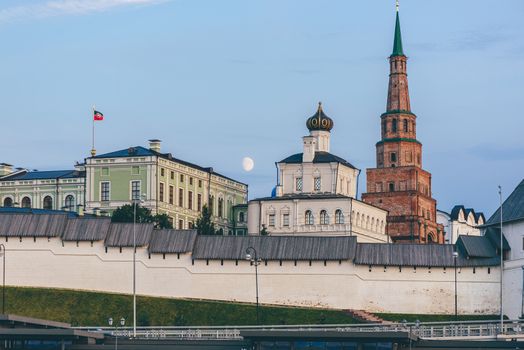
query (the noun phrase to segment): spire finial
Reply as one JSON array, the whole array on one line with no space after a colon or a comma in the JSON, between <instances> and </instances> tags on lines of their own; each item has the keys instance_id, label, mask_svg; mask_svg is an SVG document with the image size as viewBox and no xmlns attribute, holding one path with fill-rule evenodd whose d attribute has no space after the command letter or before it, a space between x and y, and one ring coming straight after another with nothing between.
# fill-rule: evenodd
<instances>
[{"instance_id":1,"label":"spire finial","mask_svg":"<svg viewBox=\"0 0 524 350\"><path fill-rule=\"evenodd\" d=\"M396 12L399 12L399 0L396 0Z\"/></svg>"},{"instance_id":2,"label":"spire finial","mask_svg":"<svg viewBox=\"0 0 524 350\"><path fill-rule=\"evenodd\" d=\"M318 103L318 111L322 111L322 103L320 100Z\"/></svg>"},{"instance_id":3,"label":"spire finial","mask_svg":"<svg viewBox=\"0 0 524 350\"><path fill-rule=\"evenodd\" d=\"M396 10L397 8L396 17L395 27L394 40L393 51L391 56L404 56L402 45L401 30L400 31L399 9L399 0L396 0Z\"/></svg>"}]
</instances>

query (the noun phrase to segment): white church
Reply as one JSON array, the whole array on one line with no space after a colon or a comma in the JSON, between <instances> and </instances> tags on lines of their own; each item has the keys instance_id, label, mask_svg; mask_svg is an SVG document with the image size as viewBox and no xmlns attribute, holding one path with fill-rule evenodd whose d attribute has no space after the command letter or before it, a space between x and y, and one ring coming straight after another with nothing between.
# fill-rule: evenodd
<instances>
[{"instance_id":1,"label":"white church","mask_svg":"<svg viewBox=\"0 0 524 350\"><path fill-rule=\"evenodd\" d=\"M334 121L324 113L321 103L319 103L317 112L305 122L310 134L302 138L303 151L286 158L277 163L278 176L276 189L271 197L259 198L250 201L248 207L248 234L257 235L264 230L272 235L329 236L356 236L358 242L388 242L388 237L385 232L387 211L363 202L357 199L357 184L360 170L344 159L330 153L330 136Z\"/></svg>"}]
</instances>

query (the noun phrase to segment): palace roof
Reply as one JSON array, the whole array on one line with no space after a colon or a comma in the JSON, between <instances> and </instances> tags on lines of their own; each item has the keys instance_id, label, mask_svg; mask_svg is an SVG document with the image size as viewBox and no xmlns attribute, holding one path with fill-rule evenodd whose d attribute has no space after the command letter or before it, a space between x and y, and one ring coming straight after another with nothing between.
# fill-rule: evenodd
<instances>
[{"instance_id":1,"label":"palace roof","mask_svg":"<svg viewBox=\"0 0 524 350\"><path fill-rule=\"evenodd\" d=\"M59 179L70 178L74 178L85 177L85 171L69 170L54 170L52 171L23 171L12 174L1 178L0 181L7 181L30 180L53 179L61 178Z\"/></svg>"},{"instance_id":2,"label":"palace roof","mask_svg":"<svg viewBox=\"0 0 524 350\"><path fill-rule=\"evenodd\" d=\"M503 223L520 220L524 220L524 179L514 190L507 199L503 202L502 207L502 217ZM500 206L497 210L490 218L485 225L491 226L492 225L500 224Z\"/></svg>"}]
</instances>

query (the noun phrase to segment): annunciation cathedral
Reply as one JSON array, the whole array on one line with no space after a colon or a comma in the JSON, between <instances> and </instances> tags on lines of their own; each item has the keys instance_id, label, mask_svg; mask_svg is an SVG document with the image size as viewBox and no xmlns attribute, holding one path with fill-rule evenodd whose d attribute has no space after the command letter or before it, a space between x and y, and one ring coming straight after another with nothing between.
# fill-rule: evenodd
<instances>
[{"instance_id":1,"label":"annunciation cathedral","mask_svg":"<svg viewBox=\"0 0 524 350\"><path fill-rule=\"evenodd\" d=\"M387 223L387 233L397 242L444 243L444 227L436 222L436 200L432 198L431 181L431 174L422 168L422 145L416 138L416 115L411 112L407 75L407 58L403 51L398 8L397 9L393 51L389 58L390 64L389 82L386 112L381 115L381 139L376 145L376 168L367 169L367 192L362 195L363 201L388 210Z\"/></svg>"}]
</instances>

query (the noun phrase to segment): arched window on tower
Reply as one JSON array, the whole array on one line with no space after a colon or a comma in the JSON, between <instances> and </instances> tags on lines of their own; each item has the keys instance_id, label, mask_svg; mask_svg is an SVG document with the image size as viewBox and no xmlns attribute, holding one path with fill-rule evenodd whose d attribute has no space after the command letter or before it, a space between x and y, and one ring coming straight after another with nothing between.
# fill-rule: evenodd
<instances>
[{"instance_id":1,"label":"arched window on tower","mask_svg":"<svg viewBox=\"0 0 524 350\"><path fill-rule=\"evenodd\" d=\"M313 225L314 223L314 219L311 211L309 210L308 209L305 213L305 224L308 225Z\"/></svg>"},{"instance_id":2,"label":"arched window on tower","mask_svg":"<svg viewBox=\"0 0 524 350\"><path fill-rule=\"evenodd\" d=\"M23 197L21 204L22 202L22 208L31 208L31 199L28 197Z\"/></svg>"},{"instance_id":3,"label":"arched window on tower","mask_svg":"<svg viewBox=\"0 0 524 350\"><path fill-rule=\"evenodd\" d=\"M408 121L409 120L405 119L404 118L403 123L404 132L408 132Z\"/></svg>"},{"instance_id":4,"label":"arched window on tower","mask_svg":"<svg viewBox=\"0 0 524 350\"><path fill-rule=\"evenodd\" d=\"M392 132L397 132L397 119L393 119L392 122Z\"/></svg>"},{"instance_id":5,"label":"arched window on tower","mask_svg":"<svg viewBox=\"0 0 524 350\"><path fill-rule=\"evenodd\" d=\"M4 200L3 205L5 207L11 207L13 206L13 202L12 198L8 197L7 196Z\"/></svg>"},{"instance_id":6,"label":"arched window on tower","mask_svg":"<svg viewBox=\"0 0 524 350\"><path fill-rule=\"evenodd\" d=\"M335 224L344 224L344 216L342 212L342 210L338 209L335 212Z\"/></svg>"},{"instance_id":7,"label":"arched window on tower","mask_svg":"<svg viewBox=\"0 0 524 350\"><path fill-rule=\"evenodd\" d=\"M320 223L321 225L325 225L329 224L329 218L327 213L326 210L321 210L320 215Z\"/></svg>"},{"instance_id":8,"label":"arched window on tower","mask_svg":"<svg viewBox=\"0 0 524 350\"><path fill-rule=\"evenodd\" d=\"M73 211L75 206L75 201L73 196L71 195L67 195L65 199L64 205L65 209L69 211Z\"/></svg>"},{"instance_id":9,"label":"arched window on tower","mask_svg":"<svg viewBox=\"0 0 524 350\"><path fill-rule=\"evenodd\" d=\"M53 208L53 201L51 196L45 196L43 200L43 209L50 210Z\"/></svg>"}]
</instances>

